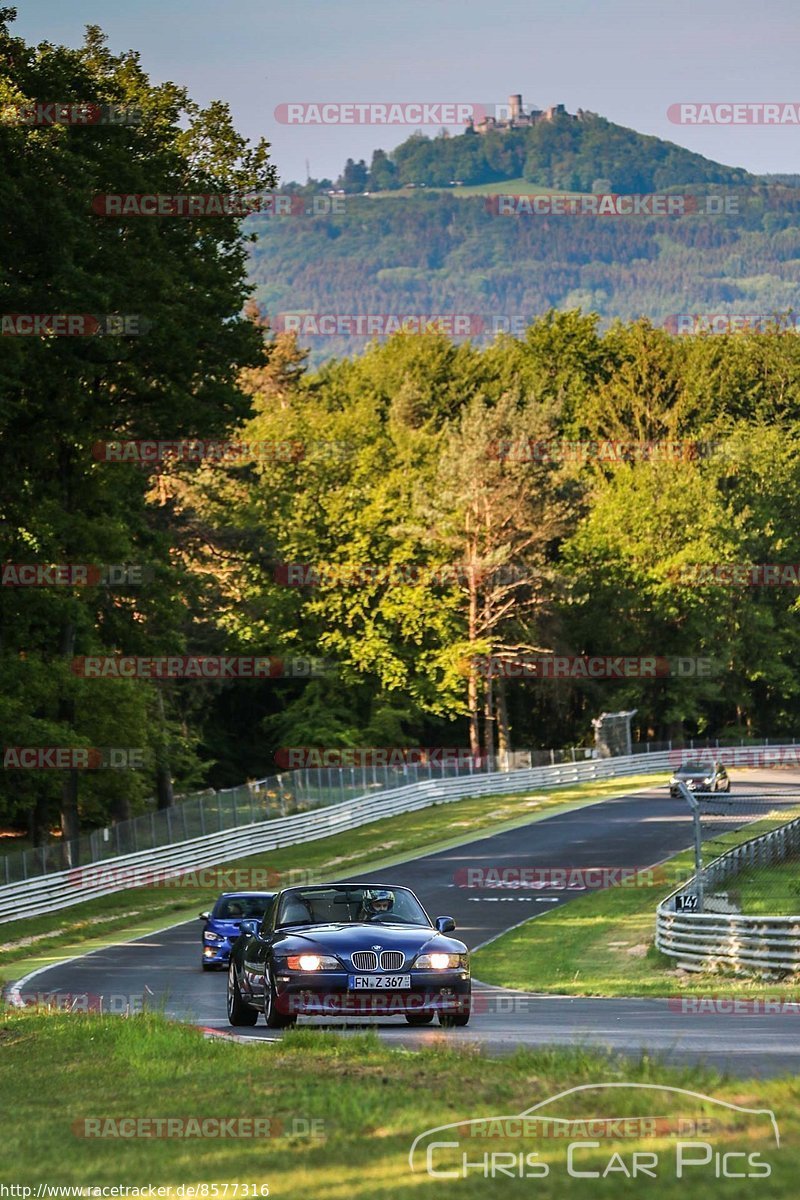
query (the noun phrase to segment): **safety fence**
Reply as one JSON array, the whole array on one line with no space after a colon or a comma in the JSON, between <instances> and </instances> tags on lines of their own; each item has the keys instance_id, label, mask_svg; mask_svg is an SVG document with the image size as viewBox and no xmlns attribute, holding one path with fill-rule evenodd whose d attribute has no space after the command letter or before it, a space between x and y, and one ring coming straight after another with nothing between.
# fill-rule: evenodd
<instances>
[{"instance_id":1,"label":"safety fence","mask_svg":"<svg viewBox=\"0 0 800 1200\"><path fill-rule=\"evenodd\" d=\"M796 861L800 856L800 798L797 793L785 792L754 796L754 804L769 805L769 819L752 817L759 829L766 823L774 826L748 838L717 855L658 905L656 917L656 947L663 953L678 960L678 965L689 970L704 971L725 968L741 972L800 970L800 915L780 915L773 910L783 902L797 905L797 896L791 897L782 873L770 869ZM708 803L719 811L726 802L713 797L698 797L701 806ZM744 912L736 910L749 906L773 908L772 912ZM790 885L794 891L794 872L789 872Z\"/></svg>"},{"instance_id":2,"label":"safety fence","mask_svg":"<svg viewBox=\"0 0 800 1200\"><path fill-rule=\"evenodd\" d=\"M259 820L236 828L222 829L166 846L147 848L138 852L0 887L0 924L26 916L53 911L131 887L133 880L177 878L180 874L350 830L375 820L473 796L510 794L643 773L664 771L671 765L669 750L647 756L646 765L640 755L552 765L508 772L489 772L442 779L429 779L288 815Z\"/></svg>"},{"instance_id":3,"label":"safety fence","mask_svg":"<svg viewBox=\"0 0 800 1200\"><path fill-rule=\"evenodd\" d=\"M518 771L545 766L571 766L591 761L595 754L589 747L571 747L554 750L521 750L498 755L495 759L474 758L462 751L447 752L437 759L423 762L393 761L398 756L387 751L388 765L372 763L349 766L300 767L219 791L210 788L183 798L167 808L152 807L141 815L94 830L71 840L57 839L40 846L12 852L0 858L0 884L11 884L127 855L302 812L367 795L421 782ZM659 755L679 753L670 742L641 742L632 747L633 756L647 756L649 770ZM726 753L719 741L690 741L683 753ZM770 747L769 739L748 744L754 748ZM332 757L348 755L348 750L332 751Z\"/></svg>"}]
</instances>

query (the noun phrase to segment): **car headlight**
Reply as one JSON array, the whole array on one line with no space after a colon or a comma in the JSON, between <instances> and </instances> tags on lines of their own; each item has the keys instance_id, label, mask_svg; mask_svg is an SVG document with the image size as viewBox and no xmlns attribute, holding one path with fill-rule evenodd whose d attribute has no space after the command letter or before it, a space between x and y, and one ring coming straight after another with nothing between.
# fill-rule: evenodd
<instances>
[{"instance_id":1,"label":"car headlight","mask_svg":"<svg viewBox=\"0 0 800 1200\"><path fill-rule=\"evenodd\" d=\"M670 780L670 785L676 785L680 782L678 778L676 776L672 776Z\"/></svg>"},{"instance_id":2,"label":"car headlight","mask_svg":"<svg viewBox=\"0 0 800 1200\"><path fill-rule=\"evenodd\" d=\"M429 969L440 970L461 968L467 965L467 955L434 952L420 955L416 960L414 966L419 969Z\"/></svg>"},{"instance_id":3,"label":"car headlight","mask_svg":"<svg viewBox=\"0 0 800 1200\"><path fill-rule=\"evenodd\" d=\"M311 972L322 970L333 970L342 969L340 963L335 957L310 954L287 956L286 963L287 969L296 971Z\"/></svg>"},{"instance_id":4,"label":"car headlight","mask_svg":"<svg viewBox=\"0 0 800 1200\"><path fill-rule=\"evenodd\" d=\"M713 776L711 777L705 778L703 781L703 785L706 786L713 784L714 780Z\"/></svg>"},{"instance_id":5,"label":"car headlight","mask_svg":"<svg viewBox=\"0 0 800 1200\"><path fill-rule=\"evenodd\" d=\"M223 942L226 939L222 936L217 934L212 931L208 931L204 933L204 940L208 942L215 943Z\"/></svg>"}]
</instances>

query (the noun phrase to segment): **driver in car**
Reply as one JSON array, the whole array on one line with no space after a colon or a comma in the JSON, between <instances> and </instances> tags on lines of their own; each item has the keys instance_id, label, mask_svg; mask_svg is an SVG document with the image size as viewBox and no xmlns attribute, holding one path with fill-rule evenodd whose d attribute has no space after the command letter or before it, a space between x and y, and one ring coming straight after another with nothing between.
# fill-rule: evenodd
<instances>
[{"instance_id":1,"label":"driver in car","mask_svg":"<svg viewBox=\"0 0 800 1200\"><path fill-rule=\"evenodd\" d=\"M376 889L365 892L362 902L362 911L360 919L370 921L392 910L394 902L394 894L388 889Z\"/></svg>"}]
</instances>

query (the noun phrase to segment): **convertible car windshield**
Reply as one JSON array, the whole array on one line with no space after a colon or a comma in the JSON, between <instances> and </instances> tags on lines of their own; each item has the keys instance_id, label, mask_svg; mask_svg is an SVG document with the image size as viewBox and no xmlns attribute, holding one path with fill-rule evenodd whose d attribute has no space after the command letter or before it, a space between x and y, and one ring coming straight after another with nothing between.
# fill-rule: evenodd
<instances>
[{"instance_id":1,"label":"convertible car windshield","mask_svg":"<svg viewBox=\"0 0 800 1200\"><path fill-rule=\"evenodd\" d=\"M333 887L315 887L295 889L282 896L277 917L277 926L324 924L352 924L366 922L377 924L402 924L430 926L430 921L419 903L409 890L402 888L385 888L374 886L350 885Z\"/></svg>"}]
</instances>

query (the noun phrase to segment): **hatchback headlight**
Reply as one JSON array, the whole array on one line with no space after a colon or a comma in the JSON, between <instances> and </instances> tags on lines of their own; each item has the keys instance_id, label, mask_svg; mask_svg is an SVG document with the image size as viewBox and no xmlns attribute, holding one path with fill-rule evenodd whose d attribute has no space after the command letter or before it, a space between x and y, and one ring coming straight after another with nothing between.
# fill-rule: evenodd
<instances>
[{"instance_id":1,"label":"hatchback headlight","mask_svg":"<svg viewBox=\"0 0 800 1200\"><path fill-rule=\"evenodd\" d=\"M433 952L420 955L414 963L415 968L440 970L461 968L467 965L467 955Z\"/></svg>"},{"instance_id":2,"label":"hatchback headlight","mask_svg":"<svg viewBox=\"0 0 800 1200\"><path fill-rule=\"evenodd\" d=\"M204 940L211 943L217 943L222 942L226 939L222 936L217 934L212 931L206 931L204 934Z\"/></svg>"}]
</instances>

